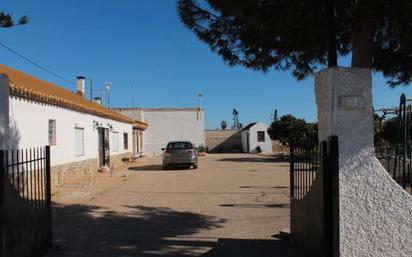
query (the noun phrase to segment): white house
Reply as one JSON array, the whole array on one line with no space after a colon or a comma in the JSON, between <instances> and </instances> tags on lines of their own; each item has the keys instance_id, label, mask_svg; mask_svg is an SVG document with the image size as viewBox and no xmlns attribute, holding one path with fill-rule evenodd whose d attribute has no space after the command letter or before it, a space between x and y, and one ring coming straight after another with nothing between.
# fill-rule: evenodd
<instances>
[{"instance_id":1,"label":"white house","mask_svg":"<svg viewBox=\"0 0 412 257\"><path fill-rule=\"evenodd\" d=\"M50 145L52 171L57 172L65 169L73 165L89 165L96 167L109 166L123 158L138 155L142 145L141 132L147 128L147 124L143 122L129 118L119 113L106 108L98 103L88 100L84 96L84 77L77 77L77 92L75 93L51 83L39 79L6 66L0 65L1 82L0 97L2 101L2 124L0 136L3 148L20 149ZM8 123L8 127L4 126Z\"/></svg>"},{"instance_id":2,"label":"white house","mask_svg":"<svg viewBox=\"0 0 412 257\"><path fill-rule=\"evenodd\" d=\"M204 114L204 110L199 108L115 108L113 109L131 118L140 120L148 124L148 129L144 131L144 153L150 156L159 156L162 152L161 150L169 141L184 140L192 142L196 146L205 146Z\"/></svg>"},{"instance_id":3,"label":"white house","mask_svg":"<svg viewBox=\"0 0 412 257\"><path fill-rule=\"evenodd\" d=\"M245 153L255 153L259 152L264 153L272 153L272 142L267 131L268 125L263 122L255 122L248 125L241 130L242 146L242 151Z\"/></svg>"}]
</instances>

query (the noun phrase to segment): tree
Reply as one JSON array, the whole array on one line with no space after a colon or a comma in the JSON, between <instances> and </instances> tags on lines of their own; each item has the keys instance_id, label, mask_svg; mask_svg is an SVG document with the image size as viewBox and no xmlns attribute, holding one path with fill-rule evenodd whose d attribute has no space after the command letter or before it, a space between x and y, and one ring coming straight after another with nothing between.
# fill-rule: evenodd
<instances>
[{"instance_id":1,"label":"tree","mask_svg":"<svg viewBox=\"0 0 412 257\"><path fill-rule=\"evenodd\" d=\"M225 130L227 128L227 124L226 121L222 121L220 125L221 125L222 130Z\"/></svg>"},{"instance_id":2,"label":"tree","mask_svg":"<svg viewBox=\"0 0 412 257\"><path fill-rule=\"evenodd\" d=\"M12 27L16 25L23 25L28 23L29 21L28 17L27 16L23 16L18 19L17 23L16 23L11 15L7 13L1 12L0 13L0 28L8 28Z\"/></svg>"},{"instance_id":3,"label":"tree","mask_svg":"<svg viewBox=\"0 0 412 257\"><path fill-rule=\"evenodd\" d=\"M299 80L303 79L325 65L329 57L333 55L344 56L352 53L352 67L369 69L382 73L387 79L390 86L395 86L409 83L412 79L412 38L409 34L412 30L412 1L360 0L245 0L205 0L206 5L196 0L179 0L178 5L179 16L183 24L192 31L215 52L219 54L229 65L241 65L256 70L265 72L270 69L281 70L292 70L295 77Z\"/></svg>"},{"instance_id":4,"label":"tree","mask_svg":"<svg viewBox=\"0 0 412 257\"><path fill-rule=\"evenodd\" d=\"M272 140L278 140L283 145L293 145L296 147L307 149L311 149L318 144L317 124L307 123L305 120L296 118L292 115L288 114L283 116L278 120L274 121L268 129L268 133Z\"/></svg>"}]
</instances>

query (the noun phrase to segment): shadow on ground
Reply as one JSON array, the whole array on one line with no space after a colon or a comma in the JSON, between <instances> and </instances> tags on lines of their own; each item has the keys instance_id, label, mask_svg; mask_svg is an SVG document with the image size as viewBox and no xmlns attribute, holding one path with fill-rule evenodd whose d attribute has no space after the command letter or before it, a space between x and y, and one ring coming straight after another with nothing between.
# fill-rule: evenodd
<instances>
[{"instance_id":1,"label":"shadow on ground","mask_svg":"<svg viewBox=\"0 0 412 257\"><path fill-rule=\"evenodd\" d=\"M290 204L220 204L219 206L224 207L228 207L245 208L285 208L289 209L290 208Z\"/></svg>"},{"instance_id":2,"label":"shadow on ground","mask_svg":"<svg viewBox=\"0 0 412 257\"><path fill-rule=\"evenodd\" d=\"M255 240L210 238L194 237L195 234L203 230L210 230L222 227L227 221L223 219L187 212L179 212L168 208L139 206L123 206L123 212L113 212L106 208L84 205L64 205L54 204L53 210L54 236L55 247L45 257L65 257L72 256L81 257L85 256L114 257L120 256L167 257L189 256L222 257L230 256L239 257L277 257L298 257L290 242L284 239L276 240Z\"/></svg>"},{"instance_id":3,"label":"shadow on ground","mask_svg":"<svg viewBox=\"0 0 412 257\"><path fill-rule=\"evenodd\" d=\"M269 162L276 163L285 162L289 162L289 158L285 157L234 157L232 158L224 158L219 160L219 161L236 162Z\"/></svg>"},{"instance_id":4,"label":"shadow on ground","mask_svg":"<svg viewBox=\"0 0 412 257\"><path fill-rule=\"evenodd\" d=\"M178 166L168 167L168 169L167 170L163 170L162 165L145 165L141 166L136 166L130 167L127 169L134 171L158 171L183 170L190 170L190 167L184 166Z\"/></svg>"}]
</instances>

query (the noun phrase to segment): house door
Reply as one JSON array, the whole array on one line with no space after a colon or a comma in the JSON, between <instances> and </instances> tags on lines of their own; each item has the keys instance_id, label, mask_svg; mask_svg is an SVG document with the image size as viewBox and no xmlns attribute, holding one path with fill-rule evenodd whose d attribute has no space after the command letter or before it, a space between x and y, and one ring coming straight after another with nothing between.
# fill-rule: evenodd
<instances>
[{"instance_id":1,"label":"house door","mask_svg":"<svg viewBox=\"0 0 412 257\"><path fill-rule=\"evenodd\" d=\"M98 152L99 158L99 163L100 167L106 166L110 166L110 156L109 137L109 129L100 127L98 130L98 142L99 146L98 148L99 154Z\"/></svg>"}]
</instances>

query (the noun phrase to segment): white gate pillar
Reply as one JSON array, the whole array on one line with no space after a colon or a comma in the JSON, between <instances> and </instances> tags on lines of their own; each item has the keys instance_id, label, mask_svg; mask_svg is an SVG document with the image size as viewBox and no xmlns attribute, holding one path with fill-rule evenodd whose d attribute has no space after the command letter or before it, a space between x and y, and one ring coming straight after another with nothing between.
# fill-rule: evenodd
<instances>
[{"instance_id":1,"label":"white gate pillar","mask_svg":"<svg viewBox=\"0 0 412 257\"><path fill-rule=\"evenodd\" d=\"M374 155L373 140L373 112L370 69L352 69L335 67L324 70L316 74L315 85L316 101L318 109L319 139L325 141L329 135L336 135L339 139L339 248L340 257L366 256L383 257L403 257L412 256L412 197L397 184L389 175Z\"/></svg>"},{"instance_id":2,"label":"white gate pillar","mask_svg":"<svg viewBox=\"0 0 412 257\"><path fill-rule=\"evenodd\" d=\"M6 75L2 74L0 74L0 149L6 149L8 148L9 136L9 79Z\"/></svg>"}]
</instances>

